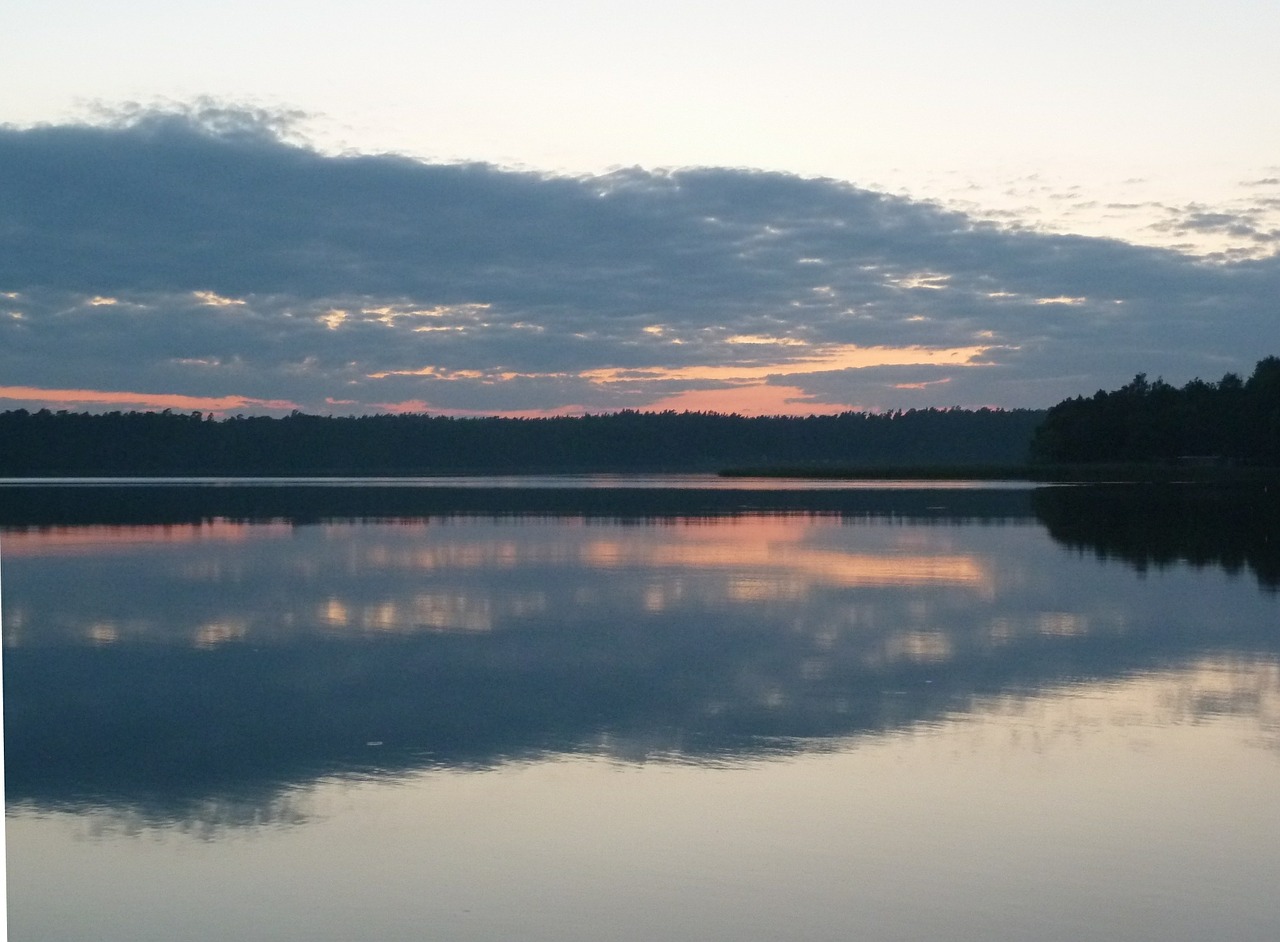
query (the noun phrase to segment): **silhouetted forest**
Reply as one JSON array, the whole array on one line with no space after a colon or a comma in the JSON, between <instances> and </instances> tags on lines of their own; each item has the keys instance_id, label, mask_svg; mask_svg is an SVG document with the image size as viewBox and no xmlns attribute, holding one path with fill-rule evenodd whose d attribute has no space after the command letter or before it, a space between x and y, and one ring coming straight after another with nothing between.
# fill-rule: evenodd
<instances>
[{"instance_id":1,"label":"silhouetted forest","mask_svg":"<svg viewBox=\"0 0 1280 942\"><path fill-rule=\"evenodd\" d=\"M833 416L749 417L711 413L634 412L555 418L457 418L412 414L388 414L358 417L325 417L294 412L291 416L214 418L197 413L137 412L99 414L19 410L0 413L0 476L371 475L617 471L716 471L727 467L1023 464L1043 410L929 409L878 414L851 412Z\"/></svg>"},{"instance_id":2,"label":"silhouetted forest","mask_svg":"<svg viewBox=\"0 0 1280 942\"><path fill-rule=\"evenodd\" d=\"M1183 461L1194 458L1237 464L1280 467L1280 357L1270 356L1260 361L1247 381L1230 372L1216 383L1195 379L1179 389L1157 378L1153 383L1139 373L1132 382L1112 392L1099 390L1093 397L1068 399L1050 408L1034 437L1032 452L1037 460L1061 463Z\"/></svg>"},{"instance_id":3,"label":"silhouetted forest","mask_svg":"<svg viewBox=\"0 0 1280 942\"><path fill-rule=\"evenodd\" d=\"M1280 356L1261 359L1247 381L1230 372L1217 383L1194 379L1180 389L1142 373L1118 390L1064 400L1048 410L936 409L798 417L754 417L698 412L636 412L552 418L457 418L416 414L328 417L296 412L284 418L238 416L220 419L198 413L114 412L103 414L19 410L0 413L0 476L375 475L660 471L720 471L728 468L829 470L875 468L1022 466L1030 459L1044 464L1201 463L1280 467Z\"/></svg>"}]
</instances>

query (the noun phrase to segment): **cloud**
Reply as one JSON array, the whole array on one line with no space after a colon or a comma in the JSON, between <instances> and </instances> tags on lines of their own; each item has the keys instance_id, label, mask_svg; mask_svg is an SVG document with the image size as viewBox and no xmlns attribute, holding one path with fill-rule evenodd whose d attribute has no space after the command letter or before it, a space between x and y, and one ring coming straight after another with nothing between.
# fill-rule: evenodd
<instances>
[{"instance_id":1,"label":"cloud","mask_svg":"<svg viewBox=\"0 0 1280 942\"><path fill-rule=\"evenodd\" d=\"M1165 212L1166 218L1151 225L1152 229L1192 238L1208 234L1223 236L1237 247L1234 251L1229 250L1221 253L1221 257L1241 256L1249 254L1241 245L1250 243L1273 252L1276 245L1280 244L1280 220L1276 214L1280 202L1272 198L1255 198L1242 205L1212 208L1197 203L1182 207L1166 207Z\"/></svg>"},{"instance_id":2,"label":"cloud","mask_svg":"<svg viewBox=\"0 0 1280 942\"><path fill-rule=\"evenodd\" d=\"M962 405L1046 405L1067 395L1119 384L1140 370L1178 380L1248 370L1273 342L1280 270L1276 257L1208 260L1122 241L1015 229L930 203L864 190L838 181L732 168L622 169L600 176L569 177L509 170L483 164L430 164L395 155L325 155L293 139L293 116L203 106L168 112L138 110L100 124L0 129L0 380L10 386L101 393L103 406L169 396L242 400L252 412L288 402L310 411L369 411L395 403L442 411L599 411L672 402L733 405L734 390L779 388L752 401L889 408L941 394ZM1193 228L1249 226L1251 220L1197 206L1168 224Z\"/></svg>"},{"instance_id":3,"label":"cloud","mask_svg":"<svg viewBox=\"0 0 1280 942\"><path fill-rule=\"evenodd\" d=\"M106 392L99 390L53 389L0 386L0 402L6 402L14 408L33 406L37 408L55 406L76 411L92 411L105 405L118 409L193 411L217 413L255 411L290 411L298 407L293 402L276 400L255 400L237 396L215 398L172 394L168 395L142 394L125 391Z\"/></svg>"}]
</instances>

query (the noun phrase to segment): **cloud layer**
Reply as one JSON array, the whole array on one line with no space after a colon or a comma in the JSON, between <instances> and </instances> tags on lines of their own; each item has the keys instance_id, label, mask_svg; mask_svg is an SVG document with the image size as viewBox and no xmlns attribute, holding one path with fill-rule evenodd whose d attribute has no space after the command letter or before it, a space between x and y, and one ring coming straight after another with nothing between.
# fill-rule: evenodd
<instances>
[{"instance_id":1,"label":"cloud layer","mask_svg":"<svg viewBox=\"0 0 1280 942\"><path fill-rule=\"evenodd\" d=\"M738 169L624 170L592 177L554 176L477 164L429 164L397 156L328 156L291 140L286 120L269 114L208 109L137 115L109 124L0 129L0 390L11 406L62 402L68 408L200 407L216 411L373 412L395 408L463 412L603 411L657 406L799 412L937 405L1043 406L1069 395L1117 385L1141 370L1176 382L1249 370L1257 358L1276 351L1280 258L1209 260L1121 241L1028 231L833 181ZM1190 225L1225 227L1246 223L1206 209Z\"/></svg>"}]
</instances>

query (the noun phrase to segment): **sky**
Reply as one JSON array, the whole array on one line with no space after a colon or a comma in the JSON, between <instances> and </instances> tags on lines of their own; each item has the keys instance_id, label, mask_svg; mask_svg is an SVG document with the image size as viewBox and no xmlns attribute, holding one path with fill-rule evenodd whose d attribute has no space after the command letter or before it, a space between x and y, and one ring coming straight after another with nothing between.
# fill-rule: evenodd
<instances>
[{"instance_id":1,"label":"sky","mask_svg":"<svg viewBox=\"0 0 1280 942\"><path fill-rule=\"evenodd\" d=\"M0 20L0 408L159 409L235 414L414 412L525 415L672 409L771 414L943 407L1042 407L1146 374L1177 384L1241 373L1280 347L1280 4L1244 0L839 3L506 2L170 3L7 0Z\"/></svg>"}]
</instances>

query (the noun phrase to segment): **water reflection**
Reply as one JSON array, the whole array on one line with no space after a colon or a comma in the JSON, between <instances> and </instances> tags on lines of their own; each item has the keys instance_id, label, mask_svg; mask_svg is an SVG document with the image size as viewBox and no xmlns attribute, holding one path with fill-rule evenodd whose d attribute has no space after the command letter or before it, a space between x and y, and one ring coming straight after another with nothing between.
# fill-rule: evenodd
<instances>
[{"instance_id":1,"label":"water reflection","mask_svg":"<svg viewBox=\"0 0 1280 942\"><path fill-rule=\"evenodd\" d=\"M1095 553L1099 558L1124 560L1141 572L1185 561L1199 567L1214 566L1233 573L1248 569L1262 586L1273 591L1280 589L1280 488L1260 486L1226 487L1162 485L1113 485L1109 486L1040 488L1032 495L1035 512L1054 539L1070 547Z\"/></svg>"},{"instance_id":2,"label":"water reflection","mask_svg":"<svg viewBox=\"0 0 1280 942\"><path fill-rule=\"evenodd\" d=\"M298 786L336 776L405 776L426 769L480 768L557 754L728 764L796 754L1034 700L1047 692L1149 677L1173 723L1226 714L1251 716L1260 738L1274 745L1277 693L1276 596L1231 578L1236 549L1140 548L1136 534L1164 540L1177 528L1129 527L1107 499L1094 508L1077 488L1011 495L899 494L877 508L864 493L842 511L633 516L605 505L572 516L520 513L343 520L211 518L146 524L130 508L122 522L12 526L3 534L7 801L15 809L110 809L127 828L168 821L195 829L305 820L287 798ZM1250 530L1247 563L1267 586L1274 552ZM1157 554L1163 568L1138 581L1129 568L1143 553ZM1096 557L1076 552L1093 539Z\"/></svg>"}]
</instances>

